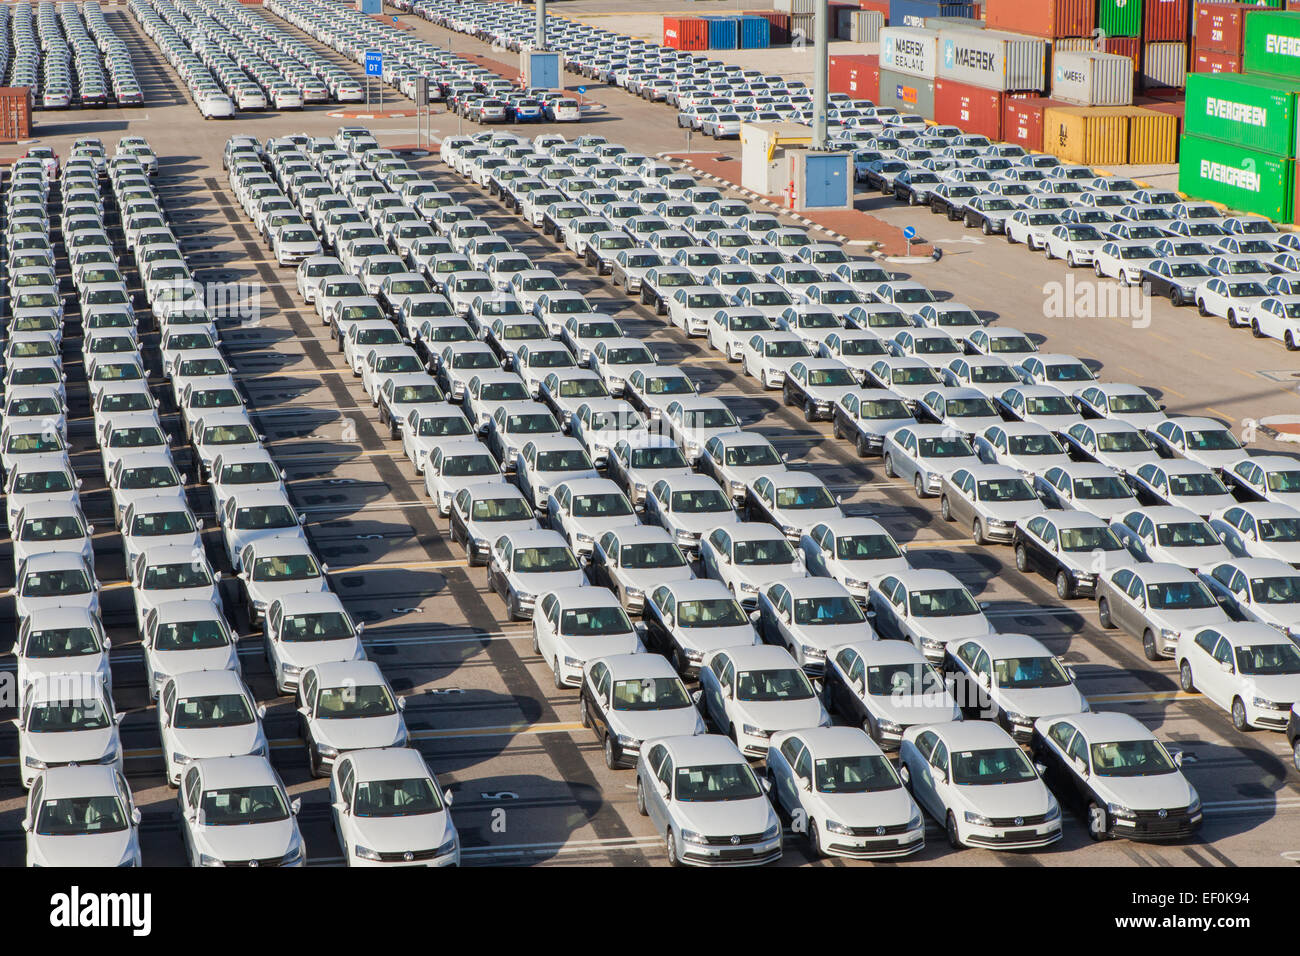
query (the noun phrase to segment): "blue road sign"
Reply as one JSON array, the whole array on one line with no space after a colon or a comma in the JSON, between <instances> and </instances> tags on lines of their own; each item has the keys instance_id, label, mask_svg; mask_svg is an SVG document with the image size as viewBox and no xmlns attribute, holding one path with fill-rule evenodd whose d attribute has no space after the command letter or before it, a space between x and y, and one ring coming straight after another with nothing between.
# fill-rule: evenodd
<instances>
[{"instance_id":1,"label":"blue road sign","mask_svg":"<svg viewBox=\"0 0 1300 956\"><path fill-rule=\"evenodd\" d=\"M586 93L587 89L584 85L577 87L577 91L580 95Z\"/></svg>"},{"instance_id":2,"label":"blue road sign","mask_svg":"<svg viewBox=\"0 0 1300 956\"><path fill-rule=\"evenodd\" d=\"M915 238L917 233L915 227L911 226L906 226L903 231L903 237L909 241Z\"/></svg>"},{"instance_id":3,"label":"blue road sign","mask_svg":"<svg viewBox=\"0 0 1300 956\"><path fill-rule=\"evenodd\" d=\"M381 51L367 51L365 55L365 72L367 76L382 76L383 55Z\"/></svg>"}]
</instances>

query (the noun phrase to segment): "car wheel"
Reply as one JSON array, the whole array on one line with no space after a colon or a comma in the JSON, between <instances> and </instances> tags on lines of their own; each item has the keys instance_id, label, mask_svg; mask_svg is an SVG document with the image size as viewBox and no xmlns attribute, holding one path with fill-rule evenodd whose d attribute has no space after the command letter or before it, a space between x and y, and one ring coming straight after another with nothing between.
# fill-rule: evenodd
<instances>
[{"instance_id":1,"label":"car wheel","mask_svg":"<svg viewBox=\"0 0 1300 956\"><path fill-rule=\"evenodd\" d=\"M1156 643L1154 632L1149 628L1144 631L1142 640L1144 654L1149 661L1157 661L1161 659L1160 653Z\"/></svg>"},{"instance_id":2,"label":"car wheel","mask_svg":"<svg viewBox=\"0 0 1300 956\"><path fill-rule=\"evenodd\" d=\"M1103 279L1103 273L1101 268L1099 262L1094 262L1094 269L1093 269L1095 277L1099 279Z\"/></svg>"},{"instance_id":3,"label":"car wheel","mask_svg":"<svg viewBox=\"0 0 1300 956\"><path fill-rule=\"evenodd\" d=\"M990 224L987 220L982 223L981 227L981 231L984 236L987 236L991 235L992 231Z\"/></svg>"},{"instance_id":4,"label":"car wheel","mask_svg":"<svg viewBox=\"0 0 1300 956\"><path fill-rule=\"evenodd\" d=\"M738 745L737 733L733 723L728 723L727 736L733 743Z\"/></svg>"},{"instance_id":5,"label":"car wheel","mask_svg":"<svg viewBox=\"0 0 1300 956\"><path fill-rule=\"evenodd\" d=\"M1113 629L1114 625L1111 617L1109 605L1106 598L1101 598L1098 603L1098 608L1099 624L1102 629Z\"/></svg>"},{"instance_id":6,"label":"car wheel","mask_svg":"<svg viewBox=\"0 0 1300 956\"><path fill-rule=\"evenodd\" d=\"M959 850L963 849L958 832L955 816L950 810L946 816L946 832L948 841L951 848L955 850Z\"/></svg>"},{"instance_id":7,"label":"car wheel","mask_svg":"<svg viewBox=\"0 0 1300 956\"><path fill-rule=\"evenodd\" d=\"M1203 317L1209 317L1210 313L1206 307L1203 299L1197 299L1196 304L1199 314Z\"/></svg>"},{"instance_id":8,"label":"car wheel","mask_svg":"<svg viewBox=\"0 0 1300 956\"><path fill-rule=\"evenodd\" d=\"M919 473L914 476L914 490L917 497L922 498L926 497L921 477Z\"/></svg>"},{"instance_id":9,"label":"car wheel","mask_svg":"<svg viewBox=\"0 0 1300 956\"><path fill-rule=\"evenodd\" d=\"M679 648L673 650L672 657L672 662L678 673L684 676L687 672L688 662L684 652Z\"/></svg>"},{"instance_id":10,"label":"car wheel","mask_svg":"<svg viewBox=\"0 0 1300 956\"><path fill-rule=\"evenodd\" d=\"M592 725L589 709L585 695L581 695L579 700L580 720L582 727L590 729Z\"/></svg>"},{"instance_id":11,"label":"car wheel","mask_svg":"<svg viewBox=\"0 0 1300 956\"><path fill-rule=\"evenodd\" d=\"M804 403L803 413L806 421L810 423L816 420L817 416L815 407L811 399L806 399Z\"/></svg>"},{"instance_id":12,"label":"car wheel","mask_svg":"<svg viewBox=\"0 0 1300 956\"><path fill-rule=\"evenodd\" d=\"M564 689L564 685L562 673L559 662L558 657L552 660L553 674L553 682L556 689Z\"/></svg>"},{"instance_id":13,"label":"car wheel","mask_svg":"<svg viewBox=\"0 0 1300 956\"><path fill-rule=\"evenodd\" d=\"M1005 237L1008 244L1014 245L1017 244L1017 241L1009 230L1006 233Z\"/></svg>"},{"instance_id":14,"label":"car wheel","mask_svg":"<svg viewBox=\"0 0 1300 956\"><path fill-rule=\"evenodd\" d=\"M808 822L807 831L810 852L814 858L821 858L826 855L821 845L819 831L815 820L810 818Z\"/></svg>"},{"instance_id":15,"label":"car wheel","mask_svg":"<svg viewBox=\"0 0 1300 956\"><path fill-rule=\"evenodd\" d=\"M829 683L824 677L821 684L821 689L820 696L823 707L828 715L834 712L834 704L833 695L830 689Z\"/></svg>"},{"instance_id":16,"label":"car wheel","mask_svg":"<svg viewBox=\"0 0 1300 956\"><path fill-rule=\"evenodd\" d=\"M883 468L885 476L892 478L897 477L893 464L892 455L886 454L883 461Z\"/></svg>"},{"instance_id":17,"label":"car wheel","mask_svg":"<svg viewBox=\"0 0 1300 956\"><path fill-rule=\"evenodd\" d=\"M981 519L974 519L972 526L972 536L973 540L976 545L982 545L986 544L983 525Z\"/></svg>"},{"instance_id":18,"label":"car wheel","mask_svg":"<svg viewBox=\"0 0 1300 956\"><path fill-rule=\"evenodd\" d=\"M319 758L314 747L308 740L308 752L309 770L312 777L317 778L323 776Z\"/></svg>"},{"instance_id":19,"label":"car wheel","mask_svg":"<svg viewBox=\"0 0 1300 956\"><path fill-rule=\"evenodd\" d=\"M863 458L868 457L869 453L869 448L864 437L860 435L855 439L855 446L858 457Z\"/></svg>"},{"instance_id":20,"label":"car wheel","mask_svg":"<svg viewBox=\"0 0 1300 956\"><path fill-rule=\"evenodd\" d=\"M1283 341L1285 346L1288 351L1295 351L1300 350L1300 341L1294 332L1288 331L1284 336Z\"/></svg>"},{"instance_id":21,"label":"car wheel","mask_svg":"<svg viewBox=\"0 0 1300 956\"><path fill-rule=\"evenodd\" d=\"M619 754L616 750L613 735L607 732L604 741L603 750L604 758L607 768L616 770Z\"/></svg>"},{"instance_id":22,"label":"car wheel","mask_svg":"<svg viewBox=\"0 0 1300 956\"><path fill-rule=\"evenodd\" d=\"M845 438L839 419L832 414L832 429L833 437L838 440Z\"/></svg>"},{"instance_id":23,"label":"car wheel","mask_svg":"<svg viewBox=\"0 0 1300 956\"><path fill-rule=\"evenodd\" d=\"M672 867L679 867L681 863L676 854L676 846L674 834L670 828L666 833L666 839L665 846L669 864Z\"/></svg>"},{"instance_id":24,"label":"car wheel","mask_svg":"<svg viewBox=\"0 0 1300 956\"><path fill-rule=\"evenodd\" d=\"M1058 596L1061 600L1071 600L1074 596L1074 590L1073 585L1069 577L1063 569L1057 573L1055 583Z\"/></svg>"},{"instance_id":25,"label":"car wheel","mask_svg":"<svg viewBox=\"0 0 1300 956\"><path fill-rule=\"evenodd\" d=\"M1069 251L1066 256L1066 262L1067 266L1071 268L1075 268L1077 264L1073 252Z\"/></svg>"},{"instance_id":26,"label":"car wheel","mask_svg":"<svg viewBox=\"0 0 1300 956\"><path fill-rule=\"evenodd\" d=\"M1109 838L1108 815L1106 809L1093 802L1088 805L1087 816L1087 827L1089 836L1093 841L1100 842Z\"/></svg>"},{"instance_id":27,"label":"car wheel","mask_svg":"<svg viewBox=\"0 0 1300 956\"><path fill-rule=\"evenodd\" d=\"M1235 697L1232 703L1231 712L1231 717L1234 728L1240 732L1248 732L1250 728L1247 721L1247 713L1243 700L1239 697Z\"/></svg>"},{"instance_id":28,"label":"car wheel","mask_svg":"<svg viewBox=\"0 0 1300 956\"><path fill-rule=\"evenodd\" d=\"M644 816L648 815L645 799L644 786L642 779L638 774L636 785L636 808L639 815Z\"/></svg>"},{"instance_id":29,"label":"car wheel","mask_svg":"<svg viewBox=\"0 0 1300 956\"><path fill-rule=\"evenodd\" d=\"M1017 570L1023 573L1028 571L1029 567L1027 552L1023 545L1019 544L1015 546L1015 562Z\"/></svg>"},{"instance_id":30,"label":"car wheel","mask_svg":"<svg viewBox=\"0 0 1300 956\"><path fill-rule=\"evenodd\" d=\"M861 726L862 731L867 734L870 739L878 744L880 743L880 738L878 729L869 715L864 717Z\"/></svg>"},{"instance_id":31,"label":"car wheel","mask_svg":"<svg viewBox=\"0 0 1300 956\"><path fill-rule=\"evenodd\" d=\"M1049 244L1044 244L1043 249L1046 260L1053 260L1056 258Z\"/></svg>"},{"instance_id":32,"label":"car wheel","mask_svg":"<svg viewBox=\"0 0 1300 956\"><path fill-rule=\"evenodd\" d=\"M1261 330L1257 319L1251 321L1251 327L1252 335L1256 338L1263 338L1264 335Z\"/></svg>"},{"instance_id":33,"label":"car wheel","mask_svg":"<svg viewBox=\"0 0 1300 956\"><path fill-rule=\"evenodd\" d=\"M1195 692L1193 673L1189 661L1183 660L1180 665L1179 674L1179 681L1181 689L1186 693L1191 693Z\"/></svg>"},{"instance_id":34,"label":"car wheel","mask_svg":"<svg viewBox=\"0 0 1300 956\"><path fill-rule=\"evenodd\" d=\"M940 506L940 513L943 520L951 522L953 520L950 503L948 496L946 494L942 496Z\"/></svg>"}]
</instances>

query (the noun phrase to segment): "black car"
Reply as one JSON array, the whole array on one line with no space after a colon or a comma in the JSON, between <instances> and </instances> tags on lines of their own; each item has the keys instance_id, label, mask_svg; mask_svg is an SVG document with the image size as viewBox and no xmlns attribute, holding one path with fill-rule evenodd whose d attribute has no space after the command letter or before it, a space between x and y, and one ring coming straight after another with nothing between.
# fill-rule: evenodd
<instances>
[{"instance_id":1,"label":"black car","mask_svg":"<svg viewBox=\"0 0 1300 956\"><path fill-rule=\"evenodd\" d=\"M1191 260L1181 261L1160 259L1153 262L1142 270L1142 285L1148 286L1150 295L1168 298L1172 305L1189 305L1195 303L1195 293L1200 284L1217 274L1199 261Z\"/></svg>"},{"instance_id":2,"label":"black car","mask_svg":"<svg viewBox=\"0 0 1300 956\"><path fill-rule=\"evenodd\" d=\"M936 186L930 196L929 205L932 213L945 215L951 221L957 221L963 218L967 201L979 195L979 189L975 185L943 182Z\"/></svg>"},{"instance_id":3,"label":"black car","mask_svg":"<svg viewBox=\"0 0 1300 956\"><path fill-rule=\"evenodd\" d=\"M928 170L908 169L896 176L893 183L893 195L897 201L907 201L909 205L928 205L932 189L942 181L937 174Z\"/></svg>"}]
</instances>

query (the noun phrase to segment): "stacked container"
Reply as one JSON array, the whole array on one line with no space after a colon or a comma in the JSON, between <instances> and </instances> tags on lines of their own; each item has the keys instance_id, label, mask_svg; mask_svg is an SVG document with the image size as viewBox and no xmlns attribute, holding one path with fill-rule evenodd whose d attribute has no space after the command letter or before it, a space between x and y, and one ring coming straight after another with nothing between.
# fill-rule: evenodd
<instances>
[{"instance_id":1,"label":"stacked container","mask_svg":"<svg viewBox=\"0 0 1300 956\"><path fill-rule=\"evenodd\" d=\"M880 31L880 63L882 70L933 80L938 74L939 56L939 32L920 28L889 26Z\"/></svg>"},{"instance_id":2,"label":"stacked container","mask_svg":"<svg viewBox=\"0 0 1300 956\"><path fill-rule=\"evenodd\" d=\"M946 0L890 0L889 7L888 24L893 27L925 27L928 19L942 17L974 18L974 12L970 3L963 0L952 2Z\"/></svg>"},{"instance_id":3,"label":"stacked container","mask_svg":"<svg viewBox=\"0 0 1300 956\"><path fill-rule=\"evenodd\" d=\"M986 0L985 15L987 27L1052 39L1064 37L1092 37L1097 24L1097 0Z\"/></svg>"},{"instance_id":4,"label":"stacked container","mask_svg":"<svg viewBox=\"0 0 1300 956\"><path fill-rule=\"evenodd\" d=\"M1002 125L1002 137L1006 142L1018 145L1027 150L1040 151L1044 149L1043 127L1045 110L1050 107L1067 105L1050 99L1035 96L1029 97L1017 97L1009 96L1005 98Z\"/></svg>"},{"instance_id":5,"label":"stacked container","mask_svg":"<svg viewBox=\"0 0 1300 956\"><path fill-rule=\"evenodd\" d=\"M1107 37L1138 37L1142 35L1143 15L1143 0L1100 0L1098 8L1097 27ZM1146 0L1149 4L1155 0Z\"/></svg>"},{"instance_id":6,"label":"stacked container","mask_svg":"<svg viewBox=\"0 0 1300 956\"><path fill-rule=\"evenodd\" d=\"M769 26L769 45L782 45L790 43L791 35L791 16L788 12L772 11L755 11L744 14L748 17L756 17L766 20Z\"/></svg>"},{"instance_id":7,"label":"stacked container","mask_svg":"<svg viewBox=\"0 0 1300 956\"><path fill-rule=\"evenodd\" d=\"M709 34L709 22L699 17L667 17L663 17L663 46L681 50L708 50Z\"/></svg>"},{"instance_id":8,"label":"stacked container","mask_svg":"<svg viewBox=\"0 0 1300 956\"><path fill-rule=\"evenodd\" d=\"M719 16L706 18L708 33L707 48L717 50L729 50L738 48L740 20L738 17L723 17Z\"/></svg>"},{"instance_id":9,"label":"stacked container","mask_svg":"<svg viewBox=\"0 0 1300 956\"><path fill-rule=\"evenodd\" d=\"M766 18L747 14L739 17L739 46L743 49L761 49L768 48L771 44L771 30L769 22Z\"/></svg>"},{"instance_id":10,"label":"stacked container","mask_svg":"<svg viewBox=\"0 0 1300 956\"><path fill-rule=\"evenodd\" d=\"M934 119L939 124L956 126L968 133L985 136L994 141L1002 139L1004 93L940 78L935 81L935 106Z\"/></svg>"},{"instance_id":11,"label":"stacked container","mask_svg":"<svg viewBox=\"0 0 1300 956\"><path fill-rule=\"evenodd\" d=\"M880 81L880 69L878 55L830 55L828 76L830 93L844 93L854 99L876 101L879 95Z\"/></svg>"},{"instance_id":12,"label":"stacked container","mask_svg":"<svg viewBox=\"0 0 1300 956\"><path fill-rule=\"evenodd\" d=\"M1131 60L1123 55L1093 52L1061 53L1056 56L1053 67L1052 98L1084 106L1110 106L1131 105L1133 96L1133 77Z\"/></svg>"},{"instance_id":13,"label":"stacked container","mask_svg":"<svg viewBox=\"0 0 1300 956\"><path fill-rule=\"evenodd\" d=\"M1128 154L1129 119L1118 110L1071 106L1054 106L1044 110L1043 129L1043 149L1057 156L1067 163L1094 166L1125 164Z\"/></svg>"}]
</instances>

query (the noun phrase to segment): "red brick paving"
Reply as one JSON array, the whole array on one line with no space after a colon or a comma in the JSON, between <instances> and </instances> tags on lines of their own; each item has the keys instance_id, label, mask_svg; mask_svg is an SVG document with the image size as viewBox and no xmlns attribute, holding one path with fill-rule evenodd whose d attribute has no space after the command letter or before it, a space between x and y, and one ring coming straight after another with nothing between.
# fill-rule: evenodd
<instances>
[{"instance_id":1,"label":"red brick paving","mask_svg":"<svg viewBox=\"0 0 1300 956\"><path fill-rule=\"evenodd\" d=\"M867 240L879 242L881 254L890 255L903 255L908 253L907 244L900 229L860 209L829 211L802 211L797 214L846 237L850 240ZM671 158L685 163L739 187L741 178L741 162L739 158L719 153L667 153ZM911 244L911 255L926 256L932 254L932 246L918 239ZM789 204L785 196L767 196L769 200L783 207ZM866 197L858 197L857 202L865 205Z\"/></svg>"}]
</instances>

